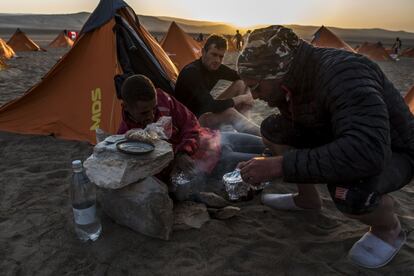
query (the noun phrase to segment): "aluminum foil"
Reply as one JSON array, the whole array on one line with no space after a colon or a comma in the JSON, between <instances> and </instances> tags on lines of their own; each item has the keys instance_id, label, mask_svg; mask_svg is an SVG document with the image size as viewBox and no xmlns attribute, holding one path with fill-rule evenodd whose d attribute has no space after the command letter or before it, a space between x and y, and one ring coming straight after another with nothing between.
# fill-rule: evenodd
<instances>
[{"instance_id":1,"label":"aluminum foil","mask_svg":"<svg viewBox=\"0 0 414 276\"><path fill-rule=\"evenodd\" d=\"M191 182L192 180L188 175L181 171L171 176L171 187L170 192L172 192L179 201L183 201L186 200L192 195L193 191L192 186L193 186Z\"/></svg>"},{"instance_id":2,"label":"aluminum foil","mask_svg":"<svg viewBox=\"0 0 414 276\"><path fill-rule=\"evenodd\" d=\"M250 184L244 182L241 176L239 168L233 171L223 175L223 182L225 186L226 191L228 194L230 200L238 200L242 198L243 197L247 197L250 188Z\"/></svg>"},{"instance_id":3,"label":"aluminum foil","mask_svg":"<svg viewBox=\"0 0 414 276\"><path fill-rule=\"evenodd\" d=\"M178 187L176 186L184 185L190 182L190 178L185 174L182 171L177 173L173 175L172 175L171 179L173 186Z\"/></svg>"},{"instance_id":4,"label":"aluminum foil","mask_svg":"<svg viewBox=\"0 0 414 276\"><path fill-rule=\"evenodd\" d=\"M243 180L241 176L240 169L235 169L234 171L227 173L223 176L223 181L230 200L238 200L248 195L249 189L251 189L257 191L263 190L267 185L271 183L272 182L263 182L257 185L252 185L245 182Z\"/></svg>"}]
</instances>

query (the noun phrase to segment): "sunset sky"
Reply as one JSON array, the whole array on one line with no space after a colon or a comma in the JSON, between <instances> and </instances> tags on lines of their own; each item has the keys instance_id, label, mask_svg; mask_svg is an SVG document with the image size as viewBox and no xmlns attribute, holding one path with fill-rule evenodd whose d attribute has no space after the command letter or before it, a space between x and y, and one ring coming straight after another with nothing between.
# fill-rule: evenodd
<instances>
[{"instance_id":1,"label":"sunset sky","mask_svg":"<svg viewBox=\"0 0 414 276\"><path fill-rule=\"evenodd\" d=\"M177 17L199 20L226 22L241 27L246 27L257 24L282 24L323 25L347 28L382 28L392 30L402 30L414 32L414 0L288 0L282 1L274 0L156 0L132 0L126 1L138 14ZM2 1L0 12L5 13L71 13L83 11L91 12L100 0L20 0Z\"/></svg>"}]
</instances>

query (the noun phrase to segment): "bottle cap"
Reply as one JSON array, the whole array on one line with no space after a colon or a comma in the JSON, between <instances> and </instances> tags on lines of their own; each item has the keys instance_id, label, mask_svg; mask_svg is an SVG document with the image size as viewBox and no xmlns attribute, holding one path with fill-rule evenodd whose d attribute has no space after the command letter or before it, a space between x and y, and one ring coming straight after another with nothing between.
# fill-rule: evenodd
<instances>
[{"instance_id":1,"label":"bottle cap","mask_svg":"<svg viewBox=\"0 0 414 276\"><path fill-rule=\"evenodd\" d=\"M76 160L72 161L72 168L74 169L78 169L82 168L82 164L81 160Z\"/></svg>"}]
</instances>

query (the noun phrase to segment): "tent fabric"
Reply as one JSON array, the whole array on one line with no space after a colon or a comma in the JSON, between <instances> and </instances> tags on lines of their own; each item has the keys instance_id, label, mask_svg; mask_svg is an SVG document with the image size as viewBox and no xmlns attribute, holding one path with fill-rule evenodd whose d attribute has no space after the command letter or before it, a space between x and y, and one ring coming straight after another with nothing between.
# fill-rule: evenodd
<instances>
[{"instance_id":1,"label":"tent fabric","mask_svg":"<svg viewBox=\"0 0 414 276\"><path fill-rule=\"evenodd\" d=\"M201 57L201 50L202 48L199 43L186 33L173 21L170 26L167 33L161 42L162 47L167 53L178 69L181 70L184 66Z\"/></svg>"},{"instance_id":2,"label":"tent fabric","mask_svg":"<svg viewBox=\"0 0 414 276\"><path fill-rule=\"evenodd\" d=\"M408 105L411 112L412 113L414 114L414 84L406 94L404 98L405 101L407 105Z\"/></svg>"},{"instance_id":3,"label":"tent fabric","mask_svg":"<svg viewBox=\"0 0 414 276\"><path fill-rule=\"evenodd\" d=\"M323 26L321 26L315 33L311 42L311 44L312 44L317 47L332 48L342 49L351 52L355 52L353 48L337 36L330 30L327 28Z\"/></svg>"},{"instance_id":4,"label":"tent fabric","mask_svg":"<svg viewBox=\"0 0 414 276\"><path fill-rule=\"evenodd\" d=\"M177 69L167 54L162 48L155 38L141 25L139 23L134 11L130 7L126 7L118 11L119 13L125 21L125 22L129 24L130 31L139 42L141 46L145 45L147 47L142 47L147 54L144 58L147 57L153 61L153 66L157 67L159 70L157 73L165 79L169 81L171 88L166 88L161 85L158 81L154 79L152 75L147 75L157 86L167 92L174 88L178 73ZM143 68L139 69L142 70Z\"/></svg>"},{"instance_id":5,"label":"tent fabric","mask_svg":"<svg viewBox=\"0 0 414 276\"><path fill-rule=\"evenodd\" d=\"M13 50L17 52L22 51L38 51L43 50L22 31L18 28L16 31L7 43Z\"/></svg>"},{"instance_id":6,"label":"tent fabric","mask_svg":"<svg viewBox=\"0 0 414 276\"><path fill-rule=\"evenodd\" d=\"M366 56L372 60L377 61L387 61L392 60L392 59L380 42L376 43L373 43L365 42L358 48L357 53L358 53Z\"/></svg>"},{"instance_id":7,"label":"tent fabric","mask_svg":"<svg viewBox=\"0 0 414 276\"><path fill-rule=\"evenodd\" d=\"M69 48L73 46L73 41L66 35L65 31L63 31L58 34L58 36L47 46L50 48Z\"/></svg>"},{"instance_id":8,"label":"tent fabric","mask_svg":"<svg viewBox=\"0 0 414 276\"><path fill-rule=\"evenodd\" d=\"M125 74L125 76L120 76L117 81L124 79L129 75L136 73L144 74L149 77L156 86L171 94L174 89L174 85L178 72L172 62L164 52L157 55L153 49L157 49L156 46L162 51L161 47L158 44L145 42L144 35L149 35L148 33L142 32L143 28L134 29L129 25L128 20L125 20L124 17L117 17L117 35L118 59ZM125 18L128 18L128 13L124 13ZM163 63L167 69L164 69ZM151 47L152 44L155 47Z\"/></svg>"},{"instance_id":9,"label":"tent fabric","mask_svg":"<svg viewBox=\"0 0 414 276\"><path fill-rule=\"evenodd\" d=\"M15 55L15 53L13 49L8 45L6 43L3 39L0 38L0 59L9 59L14 57Z\"/></svg>"},{"instance_id":10,"label":"tent fabric","mask_svg":"<svg viewBox=\"0 0 414 276\"><path fill-rule=\"evenodd\" d=\"M100 27L112 19L115 15L116 11L122 8L129 7L123 0L107 0L105 1L100 1L98 5L91 15L90 15L88 19L81 30L80 34L89 32L95 29Z\"/></svg>"},{"instance_id":11,"label":"tent fabric","mask_svg":"<svg viewBox=\"0 0 414 276\"><path fill-rule=\"evenodd\" d=\"M91 31L82 33L73 46L66 54L45 76L40 82L20 98L6 104L0 108L0 130L28 134L52 135L56 137L65 139L86 141L95 144L95 129L100 128L109 133L116 133L118 127L121 120L121 103L117 96L115 82L116 77L123 74L124 70L121 66L117 45L117 24L115 16L103 25L95 28ZM139 31L134 34L141 39L144 45L135 44L134 48L142 48L149 44L148 49L134 52L135 55L153 53L153 57L146 60L156 59L163 66L172 65L164 72L157 71L161 65L156 66L148 62L145 67L152 66L152 71L146 71L158 76L147 76L154 80L155 86L159 86L157 80L174 73L175 80L177 72L171 61L160 61L164 58L168 59L167 54L159 55L153 49L163 50L158 44L154 45L154 39L147 39L149 35L143 27L136 22L126 6L113 13L121 16L127 22L131 22L130 29ZM103 2L114 2L106 0L101 0L101 7ZM139 70L132 73L142 73ZM174 81L170 78L167 83ZM89 24L95 24L89 20Z\"/></svg>"},{"instance_id":12,"label":"tent fabric","mask_svg":"<svg viewBox=\"0 0 414 276\"><path fill-rule=\"evenodd\" d=\"M405 49L402 53L401 56L406 57L408 57L413 58L414 56L414 48L409 48Z\"/></svg>"}]
</instances>

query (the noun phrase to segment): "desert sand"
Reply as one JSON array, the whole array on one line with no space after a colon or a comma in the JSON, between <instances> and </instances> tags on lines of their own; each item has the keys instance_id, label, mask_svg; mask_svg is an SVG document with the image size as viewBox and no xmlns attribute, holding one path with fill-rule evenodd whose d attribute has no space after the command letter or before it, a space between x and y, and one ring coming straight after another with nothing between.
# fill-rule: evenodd
<instances>
[{"instance_id":1,"label":"desert sand","mask_svg":"<svg viewBox=\"0 0 414 276\"><path fill-rule=\"evenodd\" d=\"M218 275L414 275L414 235L408 235L408 241L394 260L384 268L373 270L363 269L351 263L347 258L348 249L368 230L366 226L346 218L335 208L324 185L318 185L323 199L322 211L276 211L260 204L260 198L256 197L251 201L233 204L242 208L237 216L225 221L212 219L199 229L174 232L170 241L163 241L147 237L116 224L104 214L101 215L103 230L102 236L94 243L81 243L76 239L73 228L69 191L71 176L71 161L75 159L85 159L92 153L92 146L84 142L62 140L51 137L0 133L0 275L7 275ZM8 61L10 68L0 72L0 105L21 95L39 80L66 50L54 50L49 52L19 53L20 58ZM384 62L379 64L402 94L414 83L414 59L403 59L397 62ZM404 229L411 232L414 227L414 186L411 184L393 194L397 203L397 209ZM272 112L264 103L257 102L253 111L253 119L258 123ZM295 190L294 186L277 181L264 192L290 192ZM234 66L236 54L226 56L225 63Z\"/></svg>"}]
</instances>

